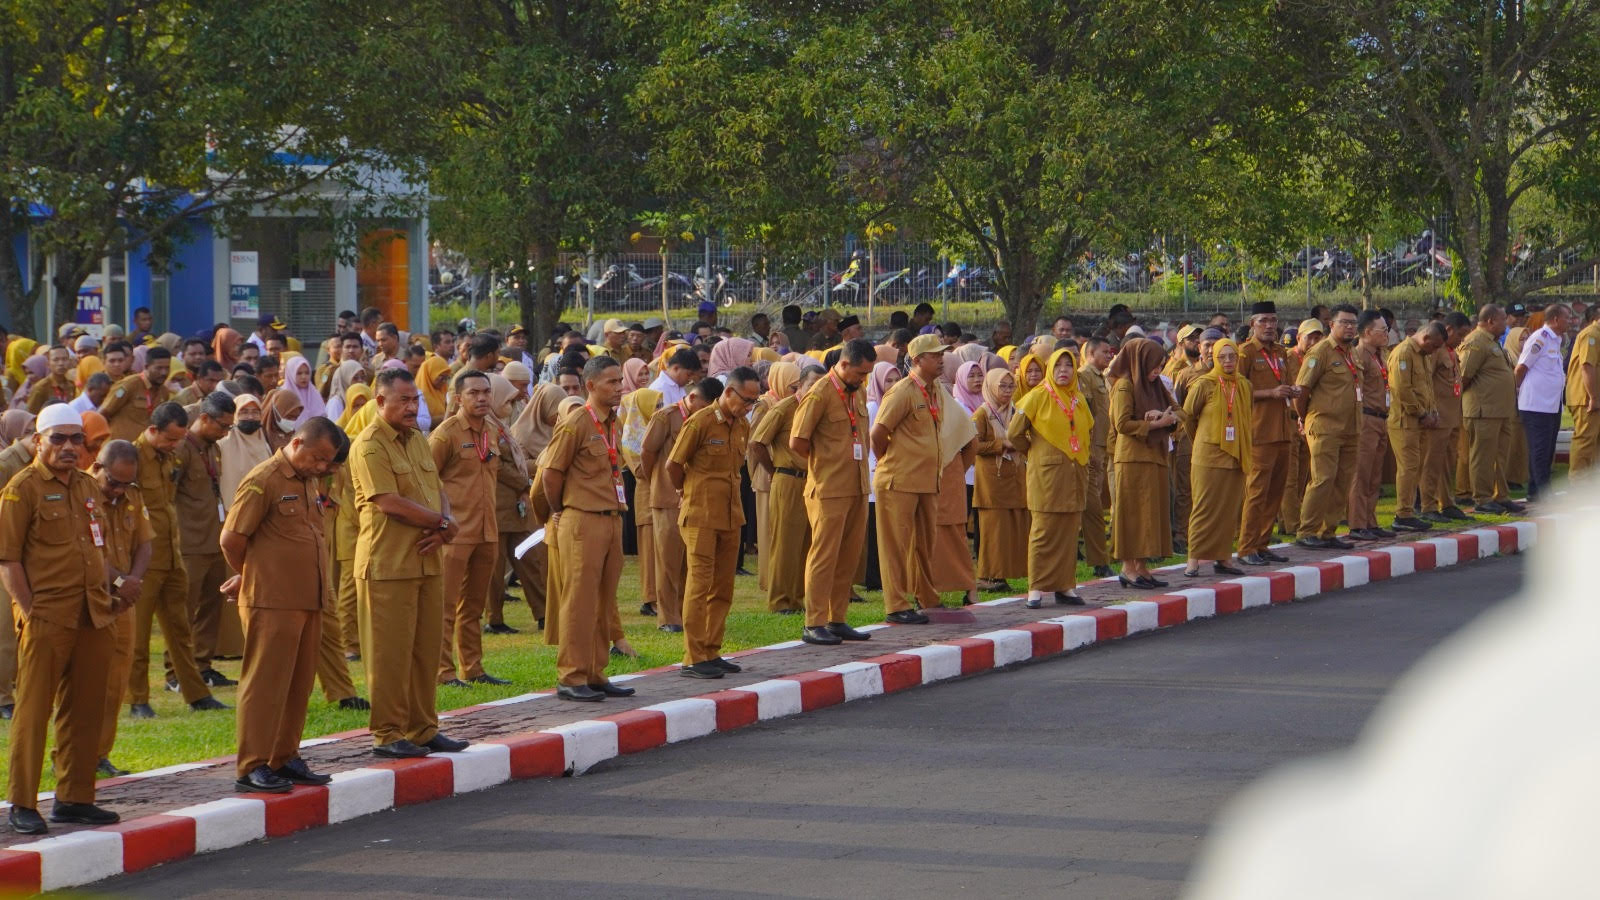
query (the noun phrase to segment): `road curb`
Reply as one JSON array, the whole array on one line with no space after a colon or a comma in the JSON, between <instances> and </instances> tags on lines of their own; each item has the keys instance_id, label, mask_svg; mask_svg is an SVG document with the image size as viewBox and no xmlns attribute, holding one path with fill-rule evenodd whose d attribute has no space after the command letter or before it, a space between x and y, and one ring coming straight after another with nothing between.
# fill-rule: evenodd
<instances>
[{"instance_id":1,"label":"road curb","mask_svg":"<svg viewBox=\"0 0 1600 900\"><path fill-rule=\"evenodd\" d=\"M30 892L74 887L193 856L524 779L580 775L606 760L753 724L1045 658L1148 631L1293 601L1534 546L1539 528L1554 521L1542 519L1472 529L1141 598L823 668L527 733L498 736L470 746L466 752L382 763L338 773L327 787L298 787L288 794L231 796L98 829L74 832L0 850L0 888Z\"/></svg>"}]
</instances>

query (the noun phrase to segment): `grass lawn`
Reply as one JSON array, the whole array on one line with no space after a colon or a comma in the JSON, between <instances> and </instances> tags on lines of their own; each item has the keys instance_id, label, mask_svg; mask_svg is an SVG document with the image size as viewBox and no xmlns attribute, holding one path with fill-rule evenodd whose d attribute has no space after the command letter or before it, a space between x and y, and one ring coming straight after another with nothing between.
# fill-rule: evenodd
<instances>
[{"instance_id":1,"label":"grass lawn","mask_svg":"<svg viewBox=\"0 0 1600 900\"><path fill-rule=\"evenodd\" d=\"M125 770L138 771L232 754L235 748L235 714L232 710L206 713L190 712L179 695L159 689L164 682L160 653L152 653L150 681L155 690L151 700L159 718L134 721L123 711L112 759ZM552 690L555 683L555 649L542 643L527 606L520 602L506 606L506 622L522 631L518 635L484 635L485 670L514 683L505 687L439 688L438 708L449 710L536 690ZM609 672L618 674L652 668L682 660L683 636L658 632L655 619L639 615L637 563L631 556L625 562L619 588L619 605L627 639L639 653L637 658L613 657ZM768 614L765 599L753 576L736 578L734 605L727 624L725 650L733 651L799 638L803 617ZM341 711L323 696L319 686L312 699L305 732L306 738L367 727L366 712ZM862 592L869 602L850 605L849 622L856 626L882 621L883 609L879 592ZM1393 486L1385 486L1379 505L1379 519L1386 523L1393 517ZM361 663L351 663L351 674L361 695L366 696L365 675ZM0 731L0 772L8 771L7 731ZM239 675L238 661L223 661L216 668L233 678ZM215 695L230 706L236 704L235 688L220 688ZM41 790L52 790L55 781L47 764ZM1511 517L1485 516L1481 522L1499 524L1515 520ZM1087 566L1079 563L1080 582L1093 578ZM959 594L946 595L946 605L959 604ZM1559 464L1557 488L1564 479L1565 464ZM1184 561L1177 556L1159 562L1161 566ZM989 593L983 599L993 599L1004 594ZM1026 589L1020 578L1012 586Z\"/></svg>"}]
</instances>

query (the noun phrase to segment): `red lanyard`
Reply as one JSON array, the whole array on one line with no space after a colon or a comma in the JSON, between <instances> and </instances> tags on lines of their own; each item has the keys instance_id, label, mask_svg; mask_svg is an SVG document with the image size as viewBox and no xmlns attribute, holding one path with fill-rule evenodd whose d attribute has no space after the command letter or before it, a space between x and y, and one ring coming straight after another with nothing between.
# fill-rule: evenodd
<instances>
[{"instance_id":1,"label":"red lanyard","mask_svg":"<svg viewBox=\"0 0 1600 900\"><path fill-rule=\"evenodd\" d=\"M220 496L219 479L218 469L214 467L207 448L191 433L185 436L187 441L193 446L200 457L211 481L214 493Z\"/></svg>"},{"instance_id":2,"label":"red lanyard","mask_svg":"<svg viewBox=\"0 0 1600 900\"><path fill-rule=\"evenodd\" d=\"M940 409L934 400L918 378L912 376L911 379L917 386L924 398L929 410L935 426L938 426L940 418Z\"/></svg>"},{"instance_id":3,"label":"red lanyard","mask_svg":"<svg viewBox=\"0 0 1600 900\"><path fill-rule=\"evenodd\" d=\"M1452 361L1452 382L1455 396L1460 398L1462 390L1460 378L1458 356L1455 350L1447 347L1446 349Z\"/></svg>"},{"instance_id":4,"label":"red lanyard","mask_svg":"<svg viewBox=\"0 0 1600 900\"><path fill-rule=\"evenodd\" d=\"M1079 452L1080 444L1075 429L1075 413L1079 400L1079 395L1074 393L1070 406L1062 402L1059 395L1055 389L1054 385L1050 385L1048 392L1060 410L1067 416L1070 435L1070 447L1072 452Z\"/></svg>"},{"instance_id":5,"label":"red lanyard","mask_svg":"<svg viewBox=\"0 0 1600 900\"><path fill-rule=\"evenodd\" d=\"M829 372L829 379L839 396L845 408L850 424L853 442L860 444L856 413L841 383L833 372Z\"/></svg>"},{"instance_id":6,"label":"red lanyard","mask_svg":"<svg viewBox=\"0 0 1600 900\"><path fill-rule=\"evenodd\" d=\"M1269 367L1279 384L1283 384L1283 373L1282 364L1277 362L1269 349L1263 347L1262 352L1263 358Z\"/></svg>"},{"instance_id":7,"label":"red lanyard","mask_svg":"<svg viewBox=\"0 0 1600 900\"><path fill-rule=\"evenodd\" d=\"M1359 375L1351 357L1344 349L1343 347L1336 344L1334 349L1343 359L1352 376L1353 386L1359 395L1360 390L1360 382Z\"/></svg>"},{"instance_id":8,"label":"red lanyard","mask_svg":"<svg viewBox=\"0 0 1600 900\"><path fill-rule=\"evenodd\" d=\"M1226 423L1230 425L1234 422L1234 410L1236 387L1232 377L1219 378L1226 405Z\"/></svg>"},{"instance_id":9,"label":"red lanyard","mask_svg":"<svg viewBox=\"0 0 1600 900\"><path fill-rule=\"evenodd\" d=\"M607 432L589 404L585 404L584 408L588 412L595 427L607 451L614 481L620 484L620 473L616 439Z\"/></svg>"},{"instance_id":10,"label":"red lanyard","mask_svg":"<svg viewBox=\"0 0 1600 900\"><path fill-rule=\"evenodd\" d=\"M491 446L489 440L489 430L486 425L483 430L475 441L475 449L478 457L481 463L486 463L492 454Z\"/></svg>"}]
</instances>

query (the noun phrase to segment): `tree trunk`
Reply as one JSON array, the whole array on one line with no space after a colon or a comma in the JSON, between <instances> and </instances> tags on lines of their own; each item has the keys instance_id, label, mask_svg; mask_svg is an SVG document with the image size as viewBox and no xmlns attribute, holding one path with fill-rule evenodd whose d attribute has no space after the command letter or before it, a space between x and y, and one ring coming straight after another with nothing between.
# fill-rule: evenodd
<instances>
[{"instance_id":1,"label":"tree trunk","mask_svg":"<svg viewBox=\"0 0 1600 900\"><path fill-rule=\"evenodd\" d=\"M80 256L61 251L56 257L55 275L52 280L56 289L53 320L57 330L62 324L75 321L78 291L88 277L99 267L100 258ZM54 333L45 336L48 342L54 342Z\"/></svg>"},{"instance_id":2,"label":"tree trunk","mask_svg":"<svg viewBox=\"0 0 1600 900\"><path fill-rule=\"evenodd\" d=\"M12 323L11 333L19 336L34 337L34 311L42 286L43 265L35 265L31 280L25 283L22 265L13 251L13 243L21 231L16 228L16 221L8 216L0 216L0 294L3 298Z\"/></svg>"},{"instance_id":3,"label":"tree trunk","mask_svg":"<svg viewBox=\"0 0 1600 900\"><path fill-rule=\"evenodd\" d=\"M563 306L562 297L558 296L555 275L558 248L554 240L542 239L535 242L531 249L533 265L532 272L520 280L518 296L521 322L529 334L529 347L543 348L548 342L555 325L560 319Z\"/></svg>"},{"instance_id":4,"label":"tree trunk","mask_svg":"<svg viewBox=\"0 0 1600 900\"><path fill-rule=\"evenodd\" d=\"M1023 334L1038 330L1044 307L1043 283L1038 269L1037 256L1029 249L1020 249L1004 255L1010 263L1004 272L1002 301L1016 333Z\"/></svg>"}]
</instances>

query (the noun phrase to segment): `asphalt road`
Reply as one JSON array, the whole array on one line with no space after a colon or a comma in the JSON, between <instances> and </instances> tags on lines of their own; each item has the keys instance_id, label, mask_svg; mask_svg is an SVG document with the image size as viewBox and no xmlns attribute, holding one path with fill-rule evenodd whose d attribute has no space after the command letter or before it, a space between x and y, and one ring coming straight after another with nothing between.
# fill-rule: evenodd
<instances>
[{"instance_id":1,"label":"asphalt road","mask_svg":"<svg viewBox=\"0 0 1600 900\"><path fill-rule=\"evenodd\" d=\"M1239 615L1097 648L1071 657L822 711L611 761L580 778L524 782L185 861L98 885L102 892L147 897L566 897L713 898L1175 897L1214 815L1237 790L1278 763L1347 746L1394 679L1427 650L1521 584L1522 558L1510 556L1394 581L1288 607Z\"/></svg>"}]
</instances>

